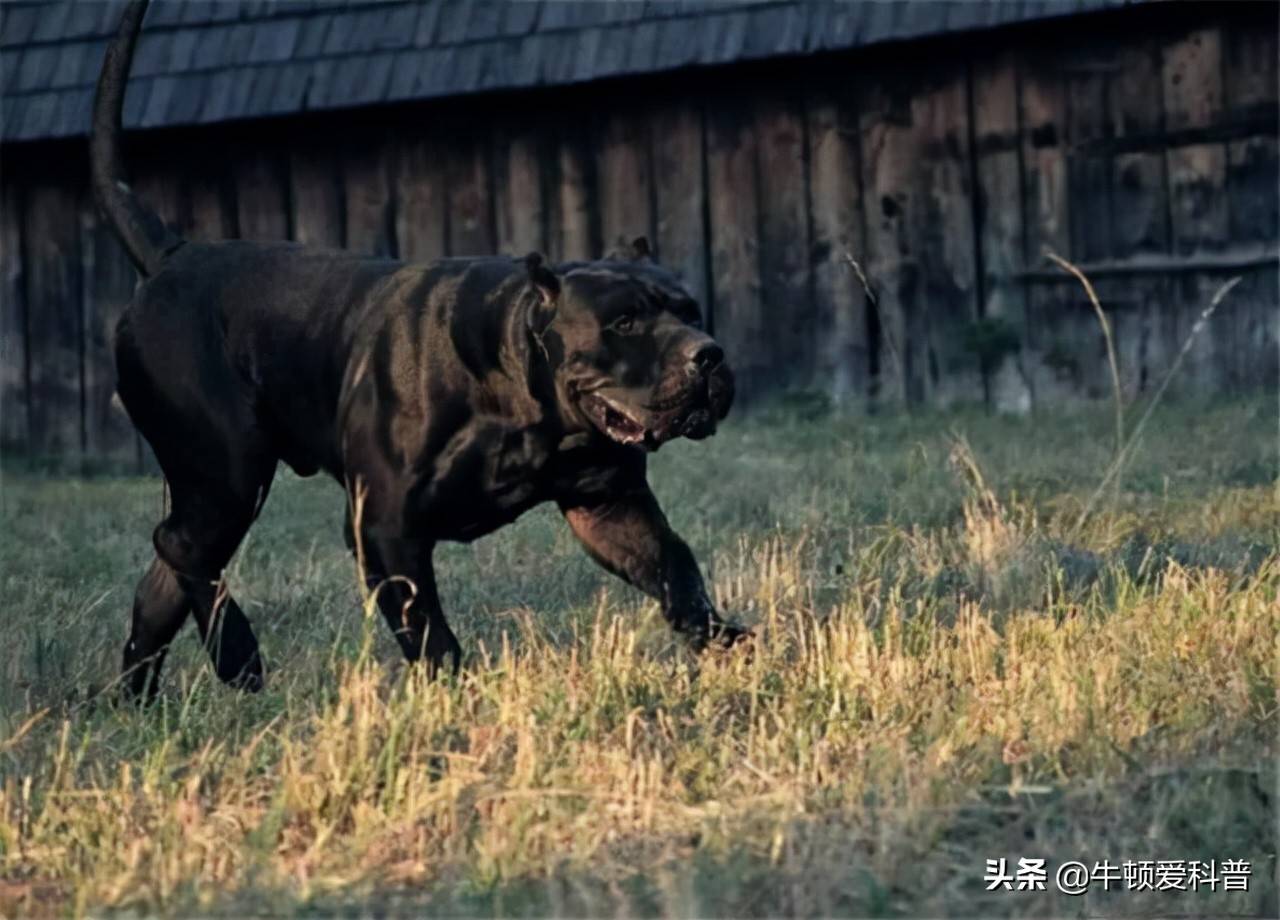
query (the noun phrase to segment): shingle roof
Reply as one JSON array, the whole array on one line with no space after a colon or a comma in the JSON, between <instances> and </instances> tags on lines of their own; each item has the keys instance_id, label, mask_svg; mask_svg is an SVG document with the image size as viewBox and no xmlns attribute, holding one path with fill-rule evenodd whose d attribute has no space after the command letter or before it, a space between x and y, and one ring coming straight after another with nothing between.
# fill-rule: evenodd
<instances>
[{"instance_id":1,"label":"shingle roof","mask_svg":"<svg viewBox=\"0 0 1280 920\"><path fill-rule=\"evenodd\" d=\"M125 112L126 127L141 128L195 124L498 90L567 84L620 76L848 48L939 33L990 27L1123 5L1129 0L927 0L835 3L819 0L348 0L156 0L149 11L134 63ZM108 36L115 31L123 0L34 2L0 3L0 137L9 142L86 134L91 93Z\"/></svg>"}]
</instances>

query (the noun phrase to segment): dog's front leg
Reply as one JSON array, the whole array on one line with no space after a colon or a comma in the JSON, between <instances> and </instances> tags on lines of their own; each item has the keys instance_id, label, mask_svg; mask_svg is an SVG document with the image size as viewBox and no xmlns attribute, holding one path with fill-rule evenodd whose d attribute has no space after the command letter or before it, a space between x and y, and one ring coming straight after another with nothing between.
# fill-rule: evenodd
<instances>
[{"instance_id":1,"label":"dog's front leg","mask_svg":"<svg viewBox=\"0 0 1280 920\"><path fill-rule=\"evenodd\" d=\"M706 591L703 579L691 550L669 525L656 499L646 485L625 495L596 503L561 502L561 509L572 530L591 556L606 569L661 602L664 615L674 630L687 636L695 648L700 650L709 643L728 647L751 633L748 629L724 621L717 613Z\"/></svg>"},{"instance_id":2,"label":"dog's front leg","mask_svg":"<svg viewBox=\"0 0 1280 920\"><path fill-rule=\"evenodd\" d=\"M461 646L446 622L438 596L432 560L433 543L420 540L366 533L361 544L365 557L367 585L377 592L378 605L408 661L415 662L425 656L430 675L434 677L444 665L446 658L450 658L452 671L457 673L461 662Z\"/></svg>"}]
</instances>

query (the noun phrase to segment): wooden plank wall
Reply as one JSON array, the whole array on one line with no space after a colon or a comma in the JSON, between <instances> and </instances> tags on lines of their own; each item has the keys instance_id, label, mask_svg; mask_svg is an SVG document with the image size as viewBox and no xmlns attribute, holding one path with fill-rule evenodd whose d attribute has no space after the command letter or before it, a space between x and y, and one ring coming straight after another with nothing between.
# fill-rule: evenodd
<instances>
[{"instance_id":1,"label":"wooden plank wall","mask_svg":"<svg viewBox=\"0 0 1280 920\"><path fill-rule=\"evenodd\" d=\"M1233 273L1247 276L1198 337L1174 384L1185 392L1235 393L1278 382L1276 31L1243 17L1202 18L1136 31L1080 32L1078 42L1046 29L938 44L923 68L913 57L877 51L798 66L784 78L763 72L659 85L643 95L559 91L555 112L537 114L511 101L417 108L418 115L357 113L348 129L264 126L136 139L130 158L142 196L188 238L285 239L415 260L451 255L544 251L554 260L593 258L641 234L698 298L738 373L744 401L791 390L849 407L982 403L1007 412L1111 396L1103 332L1078 284L1044 262L1046 248L1081 263L1094 279L1113 330L1125 398L1151 393L1164 379L1214 290ZM52 157L6 150L0 228L0 444L8 451L83 462L145 463L147 454L113 395L111 333L136 281L131 266L93 210L78 148L55 170ZM208 143L222 143L226 156L208 158Z\"/></svg>"}]
</instances>

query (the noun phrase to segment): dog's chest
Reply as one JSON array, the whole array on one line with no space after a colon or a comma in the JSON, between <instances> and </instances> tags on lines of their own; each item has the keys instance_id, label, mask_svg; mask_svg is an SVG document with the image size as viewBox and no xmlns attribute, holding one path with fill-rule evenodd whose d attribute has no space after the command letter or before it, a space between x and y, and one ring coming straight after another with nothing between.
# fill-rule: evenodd
<instances>
[{"instance_id":1,"label":"dog's chest","mask_svg":"<svg viewBox=\"0 0 1280 920\"><path fill-rule=\"evenodd\" d=\"M432 465L432 475L418 502L423 519L439 539L474 540L512 521L526 510L550 497L555 443L539 429L508 426L498 422L475 422L452 438Z\"/></svg>"}]
</instances>

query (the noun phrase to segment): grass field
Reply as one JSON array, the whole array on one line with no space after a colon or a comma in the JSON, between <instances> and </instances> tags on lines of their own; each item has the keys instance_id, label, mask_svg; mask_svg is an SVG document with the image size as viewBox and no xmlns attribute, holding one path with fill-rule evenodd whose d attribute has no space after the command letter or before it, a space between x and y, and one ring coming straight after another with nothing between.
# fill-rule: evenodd
<instances>
[{"instance_id":1,"label":"grass field","mask_svg":"<svg viewBox=\"0 0 1280 920\"><path fill-rule=\"evenodd\" d=\"M432 685L402 665L380 619L366 619L340 529L344 497L333 484L283 475L228 577L262 639L269 671L267 692L244 698L216 684L190 627L179 638L158 704L146 712L111 704L129 604L163 500L155 479L71 478L9 472L3 484L0 560L6 635L0 658L0 913L365 913L553 915L1276 916L1280 595L1280 491L1275 400L1157 410L1126 475L1079 521L1112 456L1109 409L1017 419L971 415L800 419L779 409L733 423L711 442L668 447L651 464L656 493L705 566L721 609L758 629L753 651L694 659L668 635L655 606L593 567L552 509L540 509L499 535L440 553L441 596L469 657L461 678ZM1250 860L1249 891L1054 892L1053 870L1063 860ZM1047 858L1049 891L985 891L986 859Z\"/></svg>"}]
</instances>

